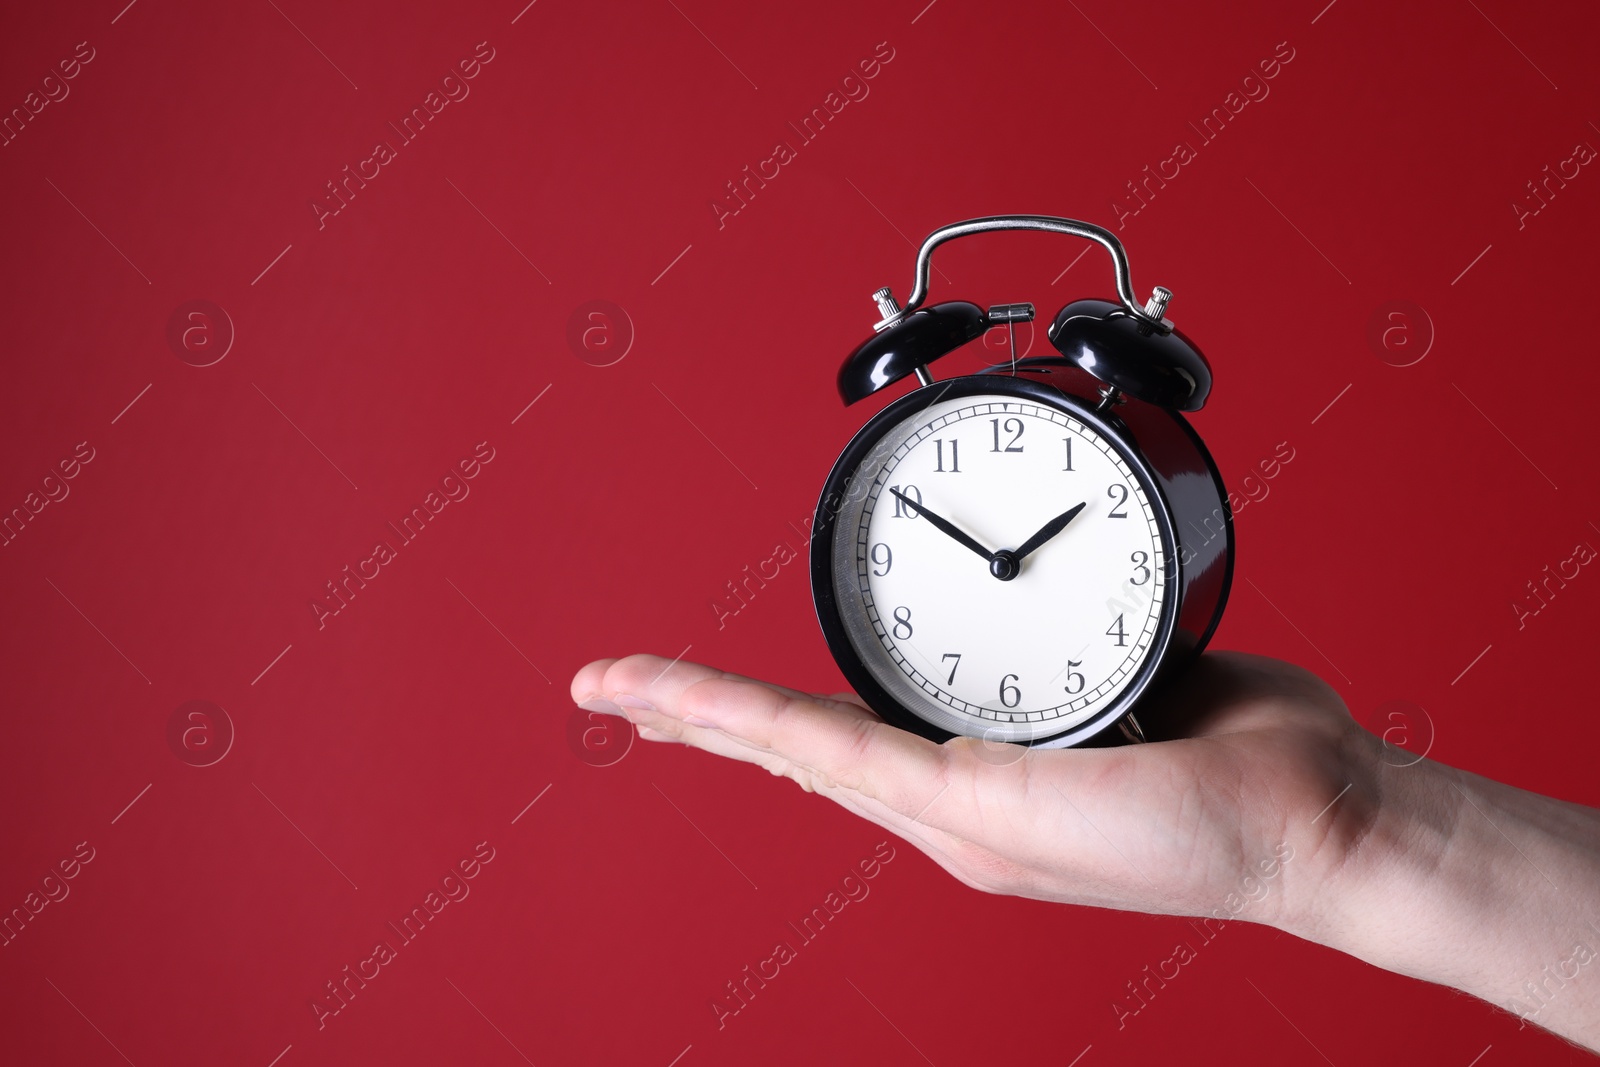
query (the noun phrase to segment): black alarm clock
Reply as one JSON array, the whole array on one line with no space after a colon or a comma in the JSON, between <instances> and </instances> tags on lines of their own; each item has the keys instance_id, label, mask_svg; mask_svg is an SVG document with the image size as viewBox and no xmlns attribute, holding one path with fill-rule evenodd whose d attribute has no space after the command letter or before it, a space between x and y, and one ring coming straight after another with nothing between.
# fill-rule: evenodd
<instances>
[{"instance_id":1,"label":"black alarm clock","mask_svg":"<svg viewBox=\"0 0 1600 1067\"><path fill-rule=\"evenodd\" d=\"M1025 215L977 218L933 231L918 250L914 288L903 309L886 287L874 293L881 317L873 335L848 355L837 376L838 391L848 406L914 373L920 386L885 406L849 442L825 482L813 526L811 572L816 612L830 650L856 692L886 721L939 742L961 735L1040 748L1144 741L1135 710L1145 695L1204 648L1220 619L1231 583L1234 552L1232 520L1222 479L1204 444L1181 413L1200 409L1212 386L1209 365L1199 350L1163 315L1172 292L1159 287L1142 306L1133 295L1126 252L1109 230L1063 217ZM958 300L924 307L932 250L951 239L993 230L1039 230L1087 238L1103 246L1114 260L1119 301L1080 299L1062 307L1047 330L1058 356L1016 359L970 375L934 380L930 364L998 326L1033 320L1034 307L1023 303L984 308Z\"/></svg>"}]
</instances>

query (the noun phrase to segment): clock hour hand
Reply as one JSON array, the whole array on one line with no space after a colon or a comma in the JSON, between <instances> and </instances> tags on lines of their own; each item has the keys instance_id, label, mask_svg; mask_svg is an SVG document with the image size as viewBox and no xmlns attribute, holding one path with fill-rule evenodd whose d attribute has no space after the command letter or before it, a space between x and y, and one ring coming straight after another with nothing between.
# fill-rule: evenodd
<instances>
[{"instance_id":1,"label":"clock hour hand","mask_svg":"<svg viewBox=\"0 0 1600 1067\"><path fill-rule=\"evenodd\" d=\"M993 553L948 521L929 510L923 505L909 498L892 486L890 492L909 509L914 509L916 513L927 519L933 526L987 560L993 560Z\"/></svg>"},{"instance_id":2,"label":"clock hour hand","mask_svg":"<svg viewBox=\"0 0 1600 1067\"><path fill-rule=\"evenodd\" d=\"M1025 557L1059 534L1086 506L1086 502L1082 502L1051 520L1024 542L1013 554L1018 563Z\"/></svg>"}]
</instances>

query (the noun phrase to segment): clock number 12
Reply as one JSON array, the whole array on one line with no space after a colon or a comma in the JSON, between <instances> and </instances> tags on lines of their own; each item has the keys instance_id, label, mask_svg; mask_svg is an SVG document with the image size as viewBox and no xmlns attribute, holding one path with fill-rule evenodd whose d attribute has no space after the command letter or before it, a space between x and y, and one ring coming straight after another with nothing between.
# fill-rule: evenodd
<instances>
[{"instance_id":1,"label":"clock number 12","mask_svg":"<svg viewBox=\"0 0 1600 1067\"><path fill-rule=\"evenodd\" d=\"M993 441L991 452L1024 452L1024 446L1018 444L1025 428L1021 418L1008 418L1004 420L1004 431L1013 435L1010 441L1002 448L1000 439L1002 427L1000 419L992 419Z\"/></svg>"}]
</instances>

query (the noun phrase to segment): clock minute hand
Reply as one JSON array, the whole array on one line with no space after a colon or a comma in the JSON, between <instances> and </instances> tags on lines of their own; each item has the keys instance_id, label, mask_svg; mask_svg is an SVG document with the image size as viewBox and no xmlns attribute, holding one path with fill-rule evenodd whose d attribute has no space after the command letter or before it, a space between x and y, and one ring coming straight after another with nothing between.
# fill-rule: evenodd
<instances>
[{"instance_id":1,"label":"clock minute hand","mask_svg":"<svg viewBox=\"0 0 1600 1067\"><path fill-rule=\"evenodd\" d=\"M1082 502L1051 520L1024 542L1013 554L1018 562L1056 536L1085 508L1087 502Z\"/></svg>"},{"instance_id":2,"label":"clock minute hand","mask_svg":"<svg viewBox=\"0 0 1600 1067\"><path fill-rule=\"evenodd\" d=\"M907 507L913 509L943 533L970 549L987 560L993 560L993 553L953 524L930 511L923 505L907 497L897 489L891 487L890 492Z\"/></svg>"}]
</instances>

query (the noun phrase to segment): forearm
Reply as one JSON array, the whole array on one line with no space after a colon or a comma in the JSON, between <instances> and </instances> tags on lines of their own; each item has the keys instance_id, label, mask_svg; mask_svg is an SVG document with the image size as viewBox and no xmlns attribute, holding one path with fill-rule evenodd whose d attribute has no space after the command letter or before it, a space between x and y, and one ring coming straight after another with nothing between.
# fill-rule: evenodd
<instances>
[{"instance_id":1,"label":"forearm","mask_svg":"<svg viewBox=\"0 0 1600 1067\"><path fill-rule=\"evenodd\" d=\"M1405 767L1410 757L1363 743L1352 767L1352 794L1340 802L1342 822L1310 835L1311 847L1333 859L1319 885L1304 893L1284 928L1387 969L1466 991L1589 1048L1600 1049L1600 812L1527 792L1427 760Z\"/></svg>"}]
</instances>

